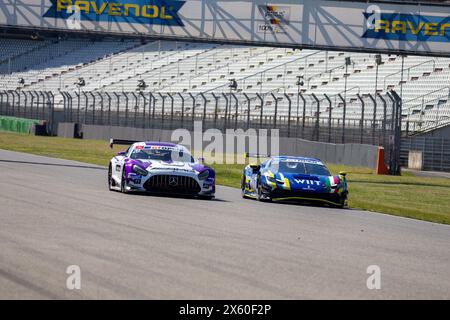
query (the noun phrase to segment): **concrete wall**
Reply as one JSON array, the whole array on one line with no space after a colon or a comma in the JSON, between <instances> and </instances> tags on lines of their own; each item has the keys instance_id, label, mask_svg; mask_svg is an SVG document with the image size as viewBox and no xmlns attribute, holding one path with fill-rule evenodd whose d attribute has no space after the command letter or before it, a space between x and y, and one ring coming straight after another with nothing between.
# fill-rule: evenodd
<instances>
[{"instance_id":1,"label":"concrete wall","mask_svg":"<svg viewBox=\"0 0 450 320\"><path fill-rule=\"evenodd\" d=\"M269 130L267 140L260 138L256 139L255 135L251 135L254 139L245 138L245 152L253 152L268 153L298 156L305 156L318 158L325 162L355 166L367 167L375 169L377 165L378 150L378 146L362 144L336 144L310 141L297 138L279 138L279 149L271 147L271 138ZM171 141L173 130L149 129L144 129L125 127L106 126L94 125L83 125L81 129L84 139L108 140L111 138L141 141ZM70 137L71 132L73 137L74 128L72 123L60 123L58 127L58 136ZM224 145L227 139L231 140L236 139L237 135L233 134L222 134ZM261 143L266 146L267 150L255 149L255 140L257 144ZM190 146L195 149L194 136L193 132L189 132L191 137ZM203 141L200 147L204 148L211 143L209 141ZM233 152L238 154L240 151L235 144ZM188 145L190 141L184 141L183 144ZM172 141L178 143L181 141ZM279 137L275 137L275 141Z\"/></svg>"},{"instance_id":2,"label":"concrete wall","mask_svg":"<svg viewBox=\"0 0 450 320\"><path fill-rule=\"evenodd\" d=\"M310 141L297 138L280 138L280 154L289 155L299 155L318 158L325 162L347 165L373 168L375 169L377 165L378 150L378 146L362 144L336 144L320 142Z\"/></svg>"},{"instance_id":3,"label":"concrete wall","mask_svg":"<svg viewBox=\"0 0 450 320\"><path fill-rule=\"evenodd\" d=\"M75 123L60 123L62 122L58 123L57 131L57 135L60 137L69 138L75 138Z\"/></svg>"}]
</instances>

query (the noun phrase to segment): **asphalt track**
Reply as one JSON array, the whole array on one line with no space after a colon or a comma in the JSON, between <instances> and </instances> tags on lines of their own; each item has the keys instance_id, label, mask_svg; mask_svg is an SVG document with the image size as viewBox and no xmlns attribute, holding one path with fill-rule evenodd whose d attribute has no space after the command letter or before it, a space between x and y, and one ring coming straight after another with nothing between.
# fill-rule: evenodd
<instances>
[{"instance_id":1,"label":"asphalt track","mask_svg":"<svg viewBox=\"0 0 450 320\"><path fill-rule=\"evenodd\" d=\"M121 194L107 191L105 169L85 164L0 150L0 298L101 299L131 298L156 299L325 299L363 298L374 299L450 298L450 226L436 224L363 211L259 202L241 199L239 190L223 187L217 188L217 199L213 201L179 198ZM77 264L81 269L81 290L66 289L66 267ZM366 285L368 265L378 265L381 269L381 290L369 290Z\"/></svg>"}]
</instances>

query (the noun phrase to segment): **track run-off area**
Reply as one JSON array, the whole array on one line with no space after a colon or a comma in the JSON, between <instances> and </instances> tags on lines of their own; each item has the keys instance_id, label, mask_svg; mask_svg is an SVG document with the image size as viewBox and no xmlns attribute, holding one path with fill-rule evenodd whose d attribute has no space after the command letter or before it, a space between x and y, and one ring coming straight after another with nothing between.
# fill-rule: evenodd
<instances>
[{"instance_id":1,"label":"track run-off area","mask_svg":"<svg viewBox=\"0 0 450 320\"><path fill-rule=\"evenodd\" d=\"M385 299L450 298L450 226L363 211L312 206L260 202L242 199L238 189L218 186L215 200L210 201L178 197L124 194L107 191L107 168L82 163L0 150L0 299L27 298L74 299L278 299ZM67 289L67 266L78 265L81 271L81 289ZM369 290L367 286L367 267L377 265L381 272L381 288Z\"/></svg>"}]
</instances>

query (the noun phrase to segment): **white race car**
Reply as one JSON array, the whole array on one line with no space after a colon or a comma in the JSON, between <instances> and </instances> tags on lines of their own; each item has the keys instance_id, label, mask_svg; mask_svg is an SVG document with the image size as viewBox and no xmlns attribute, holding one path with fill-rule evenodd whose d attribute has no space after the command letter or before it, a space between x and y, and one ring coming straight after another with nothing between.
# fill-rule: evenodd
<instances>
[{"instance_id":1,"label":"white race car","mask_svg":"<svg viewBox=\"0 0 450 320\"><path fill-rule=\"evenodd\" d=\"M144 192L173 194L195 196L202 198L210 199L214 198L215 192L215 171L194 159L187 148L183 146L171 143L159 142L138 142L126 140L111 139L110 142L111 149L114 144L129 145L129 147L126 151L120 152L114 157L110 161L108 173L108 181L109 189L124 192L122 193L135 192Z\"/></svg>"}]
</instances>

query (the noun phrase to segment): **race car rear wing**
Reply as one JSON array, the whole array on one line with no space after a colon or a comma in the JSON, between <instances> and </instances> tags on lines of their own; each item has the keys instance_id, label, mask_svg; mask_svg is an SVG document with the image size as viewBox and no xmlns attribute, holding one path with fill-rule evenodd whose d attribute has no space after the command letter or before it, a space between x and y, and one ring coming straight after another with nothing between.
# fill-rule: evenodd
<instances>
[{"instance_id":1,"label":"race car rear wing","mask_svg":"<svg viewBox=\"0 0 450 320\"><path fill-rule=\"evenodd\" d=\"M115 139L111 138L110 141L110 145L109 143L111 150L115 144L118 145L131 145L135 143L139 142L141 141L127 140Z\"/></svg>"},{"instance_id":2,"label":"race car rear wing","mask_svg":"<svg viewBox=\"0 0 450 320\"><path fill-rule=\"evenodd\" d=\"M245 156L245 158L269 158L272 156L269 154L255 154L247 153L246 151Z\"/></svg>"}]
</instances>

